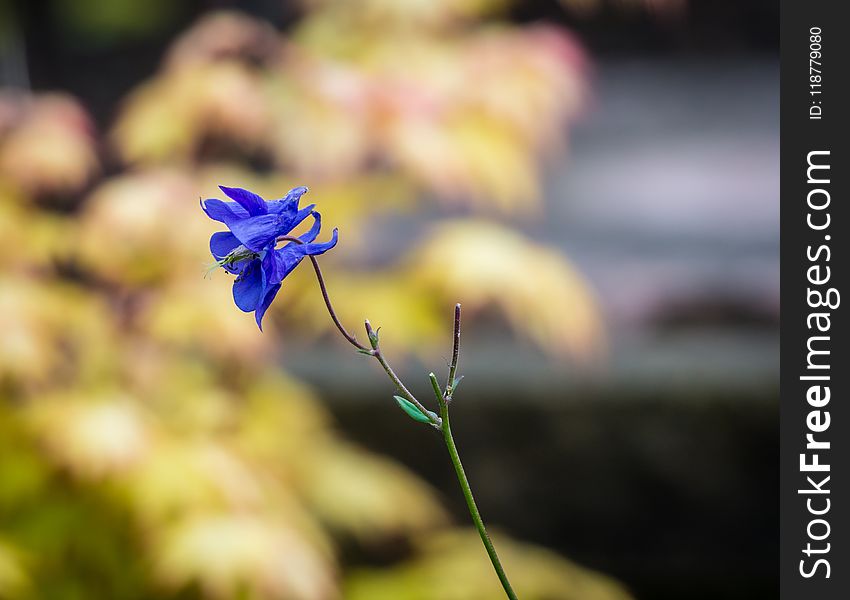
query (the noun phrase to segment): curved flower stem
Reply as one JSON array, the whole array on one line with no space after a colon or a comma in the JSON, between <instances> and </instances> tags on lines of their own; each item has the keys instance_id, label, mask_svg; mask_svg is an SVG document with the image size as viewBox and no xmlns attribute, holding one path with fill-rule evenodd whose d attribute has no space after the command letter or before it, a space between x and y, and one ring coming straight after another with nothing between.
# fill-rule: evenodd
<instances>
[{"instance_id":1,"label":"curved flower stem","mask_svg":"<svg viewBox=\"0 0 850 600\"><path fill-rule=\"evenodd\" d=\"M369 353L372 353L367 347L359 343L354 335L350 334L344 327L337 316L329 297L323 275L317 260L313 255L307 257L311 260L320 287L323 298L330 316L333 322L345 339L359 350ZM286 236L279 236L276 241L286 241L304 244L305 242L296 237Z\"/></svg>"},{"instance_id":2,"label":"curved flower stem","mask_svg":"<svg viewBox=\"0 0 850 600\"><path fill-rule=\"evenodd\" d=\"M371 349L358 342L355 336L349 333L341 323L336 313L329 296L322 272L317 260L314 256L308 256L312 263L327 310L334 324L346 340L361 352L375 357L402 395L426 415L435 427L440 427L440 418L432 417L432 413L426 409L404 385L387 362L381 351L377 341L377 337L367 319L366 324L367 334L372 345ZM278 236L277 241L286 241L301 244L306 243L295 236Z\"/></svg>"}]
</instances>

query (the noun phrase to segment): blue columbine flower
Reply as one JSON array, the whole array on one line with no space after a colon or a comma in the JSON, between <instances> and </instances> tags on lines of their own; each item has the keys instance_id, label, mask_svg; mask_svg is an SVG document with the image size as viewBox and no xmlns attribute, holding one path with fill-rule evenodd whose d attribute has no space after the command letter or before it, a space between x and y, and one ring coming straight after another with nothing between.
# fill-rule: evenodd
<instances>
[{"instance_id":1,"label":"blue columbine flower","mask_svg":"<svg viewBox=\"0 0 850 600\"><path fill-rule=\"evenodd\" d=\"M262 331L262 317L280 289L282 280L307 256L322 254L336 245L339 233L334 229L331 241L320 243L315 242L321 227L321 217L312 204L302 209L298 208L299 200L307 190L304 186L291 189L283 199L268 201L246 189L219 187L233 202L226 202L216 199L203 200L202 208L211 219L224 223L231 231L214 233L210 240L210 249L219 266L237 276L232 287L235 304L245 312L255 312L255 320ZM276 247L278 237L288 234L310 215L315 219L310 230L298 238L302 243L290 242L280 248Z\"/></svg>"}]
</instances>

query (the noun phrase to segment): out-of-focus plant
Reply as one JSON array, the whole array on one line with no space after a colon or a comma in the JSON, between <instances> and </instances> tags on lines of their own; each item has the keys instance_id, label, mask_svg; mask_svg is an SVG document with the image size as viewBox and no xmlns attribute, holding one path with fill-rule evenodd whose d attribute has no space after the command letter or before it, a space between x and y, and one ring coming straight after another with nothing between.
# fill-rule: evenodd
<instances>
[{"instance_id":1,"label":"out-of-focus plant","mask_svg":"<svg viewBox=\"0 0 850 600\"><path fill-rule=\"evenodd\" d=\"M63 94L51 94L35 97L14 93L0 94L0 179L24 195L62 196L79 192L97 171L99 166L94 147L93 127L88 116L75 100Z\"/></svg>"},{"instance_id":2,"label":"out-of-focus plant","mask_svg":"<svg viewBox=\"0 0 850 600\"><path fill-rule=\"evenodd\" d=\"M205 246L216 225L197 218L198 198L211 196L218 181L238 181L269 198L309 176L325 220L345 228L346 254L322 260L338 294L347 298L338 316L346 321L372 310L389 332L386 346L426 354L443 347L442 309L465 280L462 297L470 316L495 314L558 361L600 348L601 330L592 294L565 257L516 229L540 214L538 171L549 152L563 150L565 131L584 97L584 59L568 32L548 26L516 27L497 21L501 1L425 2L371 1L358 11L348 1L305 2L303 16L285 36L264 21L229 12L207 14L173 43L156 75L132 89L103 137L81 104L64 93L0 92L0 502L0 597L27 599L51 597L334 599L345 593L351 565L338 553L342 540L372 547L452 527L432 488L393 460L366 451L344 440L312 391L281 370L279 342L290 347L331 330L305 271L287 277L287 299L272 306L265 319L270 330L286 327L289 336L257 335L249 320L228 306L231 286L199 277L209 259ZM104 44L116 33L139 36L163 20L153 15L127 19L116 6L73 24L77 31L99 29L89 40ZM376 229L397 218L430 217L442 217L394 249L379 246ZM524 598L538 597L524 573L530 567L505 543L509 567ZM554 315L545 307L569 302L571 315ZM527 327L518 327L517 306L529 306ZM469 546L455 555L477 560L480 548ZM438 275L451 248L454 270ZM550 595L570 598L572 586ZM292 234L304 236L310 219Z\"/></svg>"},{"instance_id":3,"label":"out-of-focus plant","mask_svg":"<svg viewBox=\"0 0 850 600\"><path fill-rule=\"evenodd\" d=\"M491 574L488 563L480 552L474 552L480 542L472 531L458 530L416 540L419 547L416 558L393 570L358 570L349 575L345 583L345 597L351 600L489 600L499 596L501 591ZM606 576L583 569L550 552L510 540L496 533L495 537L506 560L517 567L518 575L515 579L518 588L523 590L524 598L562 598L566 600L629 600L630 596L620 585Z\"/></svg>"},{"instance_id":4,"label":"out-of-focus plant","mask_svg":"<svg viewBox=\"0 0 850 600\"><path fill-rule=\"evenodd\" d=\"M280 167L311 175L312 180L332 180L369 170L400 170L440 198L507 213L527 212L538 199L536 157L562 141L561 131L577 111L583 95L583 56L570 38L558 29L543 27L516 29L492 27L460 31L448 26L422 30L400 26L392 11L377 10L375 19L346 3L324 3L301 23L290 40L275 39L265 26L235 14L218 14L204 21L169 55L163 72L131 97L114 133L117 145L128 161L142 163L196 159L210 139L224 139L244 152L262 154ZM409 18L428 18L414 12Z\"/></svg>"},{"instance_id":5,"label":"out-of-focus plant","mask_svg":"<svg viewBox=\"0 0 850 600\"><path fill-rule=\"evenodd\" d=\"M264 24L230 12L207 17L175 44L160 73L130 97L113 132L113 141L127 162L141 166L210 164L202 173L209 190L215 181L239 181L263 194L290 187L294 179L240 172L227 164L234 157L275 165L284 172L302 173L318 183L312 188L326 200L326 217L352 231L354 253L368 248L360 241L373 220L416 210L423 200L436 199L491 216L501 214L524 218L539 212L537 172L540 154L564 144L562 132L576 112L584 95L584 57L566 33L555 28L455 27L453 19L428 28L410 30L388 4L376 2L374 19L350 9L346 3L322 2L298 26L290 38L279 38ZM471 308L494 308L516 325L516 307L542 303L545 294L528 293L536 284L571 300L572 312L553 326L552 303L530 312L532 323L515 330L555 354L588 355L600 346L600 321L586 285L563 256L551 256L511 270L520 285L499 287L495 278L468 286ZM432 325L440 320L435 302L419 300L393 303L396 311L408 312L407 318L395 319L393 332L418 351L435 348L445 335ZM452 248L464 240L487 236L488 248L512 247L531 260L548 252L514 230L485 226L480 219L466 219L433 232L435 238L450 236ZM470 243L458 248L457 268L492 274L493 253L465 251L477 247ZM391 296L413 285L431 287L436 298L443 298L442 281L426 277L399 285L407 269L392 265ZM294 321L327 332L327 324L311 303L300 303L307 318ZM407 254L421 257L425 271L434 244L427 236ZM328 269L357 284L358 277L348 278L353 265L329 261ZM423 18L412 6L397 9L412 19ZM380 270L357 274L380 280ZM351 301L343 310L363 308Z\"/></svg>"}]
</instances>

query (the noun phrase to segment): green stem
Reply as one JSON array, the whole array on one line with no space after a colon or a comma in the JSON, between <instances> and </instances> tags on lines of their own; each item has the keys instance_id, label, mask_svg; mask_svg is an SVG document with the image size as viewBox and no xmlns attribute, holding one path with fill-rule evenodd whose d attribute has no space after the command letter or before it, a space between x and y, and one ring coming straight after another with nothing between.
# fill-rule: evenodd
<instances>
[{"instance_id":1,"label":"green stem","mask_svg":"<svg viewBox=\"0 0 850 600\"><path fill-rule=\"evenodd\" d=\"M432 372L429 376L442 415L438 419L421 404L403 383L390 366L381 352L377 334L373 329L369 321L365 321L366 332L371 346L370 350L357 341L355 337L346 330L339 320L331 303L318 262L315 257L310 256L328 312L337 328L346 340L362 352L375 357L400 393L428 417L434 427L441 429L455 471L472 519L504 590L509 600L518 600L513 590L480 515L453 439L449 422L448 405L452 397L459 355L461 304L455 306L452 359L445 391L441 391L436 377ZM304 243L297 238L282 235L277 240Z\"/></svg>"},{"instance_id":2,"label":"green stem","mask_svg":"<svg viewBox=\"0 0 850 600\"><path fill-rule=\"evenodd\" d=\"M383 368L388 376L402 396L412 403L425 415L431 420L431 424L436 427L440 427L439 419L424 407L401 381L387 362L377 344L372 354Z\"/></svg>"},{"instance_id":3,"label":"green stem","mask_svg":"<svg viewBox=\"0 0 850 600\"><path fill-rule=\"evenodd\" d=\"M440 402L440 408L442 420L442 430L444 439L470 514L484 546L506 594L510 600L517 600L516 594L513 590L491 540L488 534L474 499L472 491L464 470L452 435L449 421L448 406L446 402Z\"/></svg>"}]
</instances>

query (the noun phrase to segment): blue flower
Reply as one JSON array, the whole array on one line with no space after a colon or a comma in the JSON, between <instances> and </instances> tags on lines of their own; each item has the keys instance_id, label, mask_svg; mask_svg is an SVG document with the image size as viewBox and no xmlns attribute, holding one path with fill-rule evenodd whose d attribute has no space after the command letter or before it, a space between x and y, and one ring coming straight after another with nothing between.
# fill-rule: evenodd
<instances>
[{"instance_id":1,"label":"blue flower","mask_svg":"<svg viewBox=\"0 0 850 600\"><path fill-rule=\"evenodd\" d=\"M236 305L245 312L254 312L256 321L262 331L262 318L281 287L282 280L292 272L305 256L319 255L334 247L339 236L335 228L330 241L321 243L314 242L321 229L321 217L312 204L299 210L300 197L308 191L304 186L291 189L283 199L267 201L246 189L219 187L233 202L210 199L203 201L202 208L211 219L224 223L230 231L214 233L210 240L210 249L219 266L236 276L233 286L233 295ZM277 249L277 238L288 234L309 216L315 219L310 230L298 238L302 243L290 242Z\"/></svg>"}]
</instances>

